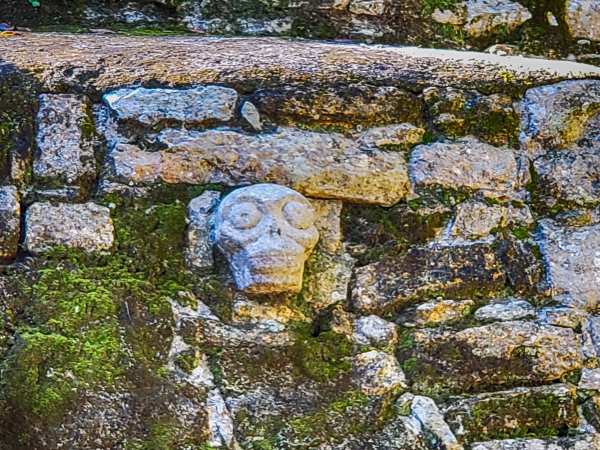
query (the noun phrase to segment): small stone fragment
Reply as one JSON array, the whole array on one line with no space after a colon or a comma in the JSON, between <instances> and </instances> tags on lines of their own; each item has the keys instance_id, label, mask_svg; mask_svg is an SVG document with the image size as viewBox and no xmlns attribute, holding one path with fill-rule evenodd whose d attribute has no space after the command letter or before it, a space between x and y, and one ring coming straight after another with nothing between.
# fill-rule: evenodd
<instances>
[{"instance_id":1,"label":"small stone fragment","mask_svg":"<svg viewBox=\"0 0 600 450\"><path fill-rule=\"evenodd\" d=\"M42 180L48 180L53 179L69 183L77 183L83 178L94 175L95 165L93 150L90 144L84 136L84 128L90 126L86 103L80 96L61 94L44 94L40 96L40 107L37 117L38 130L36 137L37 149L34 155L33 168L34 175Z\"/></svg>"},{"instance_id":2,"label":"small stone fragment","mask_svg":"<svg viewBox=\"0 0 600 450\"><path fill-rule=\"evenodd\" d=\"M358 138L359 144L369 147L385 148L391 146L398 147L401 149L407 149L422 142L425 131L424 129L408 123L402 123L404 124L390 125L382 127L371 128L362 133Z\"/></svg>"},{"instance_id":3,"label":"small stone fragment","mask_svg":"<svg viewBox=\"0 0 600 450\"><path fill-rule=\"evenodd\" d=\"M220 198L220 192L214 191L207 191L190 201L187 210L188 225L187 234L186 261L193 268L201 269L213 267L213 241L211 237L211 233L212 221L215 210Z\"/></svg>"},{"instance_id":4,"label":"small stone fragment","mask_svg":"<svg viewBox=\"0 0 600 450\"><path fill-rule=\"evenodd\" d=\"M371 345L379 348L383 347L392 346L397 342L398 338L397 326L393 323L385 320L375 315L371 315L358 318L354 322L354 332L352 336L354 342L360 345Z\"/></svg>"},{"instance_id":5,"label":"small stone fragment","mask_svg":"<svg viewBox=\"0 0 600 450\"><path fill-rule=\"evenodd\" d=\"M405 378L398 362L394 356L381 351L373 350L356 356L353 358L353 375L356 383L364 394L371 395L383 395L389 392L406 388Z\"/></svg>"},{"instance_id":6,"label":"small stone fragment","mask_svg":"<svg viewBox=\"0 0 600 450\"><path fill-rule=\"evenodd\" d=\"M431 448L441 448L445 450L462 450L463 448L450 428L446 423L443 416L434 401L430 398L422 396L415 396L412 401L411 408L411 416L417 419L423 428L426 434L426 439L430 442Z\"/></svg>"},{"instance_id":7,"label":"small stone fragment","mask_svg":"<svg viewBox=\"0 0 600 450\"><path fill-rule=\"evenodd\" d=\"M585 321L587 314L584 312L574 308L560 307L548 307L540 310L538 314L538 320L549 325L557 326L575 329L579 329Z\"/></svg>"},{"instance_id":8,"label":"small stone fragment","mask_svg":"<svg viewBox=\"0 0 600 450\"><path fill-rule=\"evenodd\" d=\"M230 121L233 117L238 95L234 89L218 86L205 86L188 89L172 89L126 88L116 90L104 95L103 100L114 113L119 120L131 120L145 126L153 126L165 121L176 121L180 123L194 125L212 121Z\"/></svg>"},{"instance_id":9,"label":"small stone fragment","mask_svg":"<svg viewBox=\"0 0 600 450\"><path fill-rule=\"evenodd\" d=\"M343 251L333 254L317 251L308 259L306 266L306 272L304 284L303 297L305 301L317 310L323 310L330 306L338 303L345 302L347 297L348 287L352 274L355 261L350 255Z\"/></svg>"},{"instance_id":10,"label":"small stone fragment","mask_svg":"<svg viewBox=\"0 0 600 450\"><path fill-rule=\"evenodd\" d=\"M18 192L14 186L2 186L0 189L0 260L8 260L14 258L17 254L20 235L20 219L21 213Z\"/></svg>"},{"instance_id":11,"label":"small stone fragment","mask_svg":"<svg viewBox=\"0 0 600 450\"><path fill-rule=\"evenodd\" d=\"M113 246L114 230L109 209L90 202L82 204L60 204L54 205L48 202L33 203L27 210L25 216L25 248L32 253L36 254L45 252L56 246L63 246L82 249L89 252L109 249Z\"/></svg>"},{"instance_id":12,"label":"small stone fragment","mask_svg":"<svg viewBox=\"0 0 600 450\"><path fill-rule=\"evenodd\" d=\"M463 28L471 37L478 37L488 35L496 32L500 30L504 32L511 32L518 28L521 24L532 18L530 11L519 3L508 0L472 0L464 3L467 11L466 16L466 22Z\"/></svg>"},{"instance_id":13,"label":"small stone fragment","mask_svg":"<svg viewBox=\"0 0 600 450\"><path fill-rule=\"evenodd\" d=\"M337 252L341 249L342 243L341 217L342 207L342 202L335 200L327 200L309 199L315 211L316 216L315 225L319 233L319 238L318 247L324 251L332 254Z\"/></svg>"},{"instance_id":14,"label":"small stone fragment","mask_svg":"<svg viewBox=\"0 0 600 450\"><path fill-rule=\"evenodd\" d=\"M209 443L211 447L217 447L234 448L235 441L233 421L222 396L218 389L214 388L209 393L206 402L206 406L208 415Z\"/></svg>"},{"instance_id":15,"label":"small stone fragment","mask_svg":"<svg viewBox=\"0 0 600 450\"><path fill-rule=\"evenodd\" d=\"M540 222L540 230L538 241L546 268L548 282L554 298L564 306L572 307L584 310L594 310L600 302L600 232L600 225L575 228L561 228L551 220L547 219Z\"/></svg>"},{"instance_id":16,"label":"small stone fragment","mask_svg":"<svg viewBox=\"0 0 600 450\"><path fill-rule=\"evenodd\" d=\"M511 199L520 198L519 191L523 188L526 175L523 164L514 152L507 148L499 148L478 141L473 138L465 138L459 141L450 143L437 143L416 146L412 153L409 164L409 171L410 177L416 188L432 188L439 187L458 190L479 191L488 197Z\"/></svg>"},{"instance_id":17,"label":"small stone fragment","mask_svg":"<svg viewBox=\"0 0 600 450\"><path fill-rule=\"evenodd\" d=\"M255 131L262 131L262 125L260 117L260 113L254 104L246 100L242 106L241 110L241 114L244 119L250 124Z\"/></svg>"},{"instance_id":18,"label":"small stone fragment","mask_svg":"<svg viewBox=\"0 0 600 450\"><path fill-rule=\"evenodd\" d=\"M527 301L509 298L500 301L496 301L480 308L474 313L474 317L479 320L486 321L505 321L532 318L535 316L535 308Z\"/></svg>"}]
</instances>

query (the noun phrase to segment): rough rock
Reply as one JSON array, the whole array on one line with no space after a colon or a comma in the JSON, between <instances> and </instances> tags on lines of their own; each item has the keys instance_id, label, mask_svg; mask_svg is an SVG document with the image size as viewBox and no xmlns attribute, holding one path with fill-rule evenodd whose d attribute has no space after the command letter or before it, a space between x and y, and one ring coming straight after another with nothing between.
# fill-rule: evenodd
<instances>
[{"instance_id":1,"label":"rough rock","mask_svg":"<svg viewBox=\"0 0 600 450\"><path fill-rule=\"evenodd\" d=\"M449 237L468 239L473 240L482 238L488 235L494 230L501 227L506 227L511 225L528 227L534 222L533 217L528 207L517 208L511 205L507 206L497 205L489 205L484 202L473 200L469 200L462 203L457 206L455 219L449 230Z\"/></svg>"},{"instance_id":2,"label":"rough rock","mask_svg":"<svg viewBox=\"0 0 600 450\"><path fill-rule=\"evenodd\" d=\"M54 205L47 202L33 203L25 212L25 236L24 247L29 251L37 254L49 250L54 246L62 246L78 248L91 252L111 249L114 238L114 230L109 209L90 202L82 204L60 204Z\"/></svg>"},{"instance_id":3,"label":"rough rock","mask_svg":"<svg viewBox=\"0 0 600 450\"><path fill-rule=\"evenodd\" d=\"M226 122L233 118L238 96L235 90L219 86L205 86L188 89L172 89L126 88L115 90L104 95L103 100L119 120L135 122L145 126L153 126L163 122L172 121L186 125L196 125L212 121Z\"/></svg>"},{"instance_id":4,"label":"rough rock","mask_svg":"<svg viewBox=\"0 0 600 450\"><path fill-rule=\"evenodd\" d=\"M535 315L535 309L528 301L510 298L498 301L495 301L476 310L474 316L476 319L484 321L506 321L533 318Z\"/></svg>"},{"instance_id":5,"label":"rough rock","mask_svg":"<svg viewBox=\"0 0 600 450\"><path fill-rule=\"evenodd\" d=\"M437 329L419 329L414 332L414 347L401 358L413 391L428 390L457 393L464 392L479 392L521 384L547 383L561 378L574 371L581 369L583 362L582 350L578 335L571 329L538 324L524 321L507 321L456 331ZM407 371L406 361L410 361L411 370Z\"/></svg>"},{"instance_id":6,"label":"rough rock","mask_svg":"<svg viewBox=\"0 0 600 450\"><path fill-rule=\"evenodd\" d=\"M547 307L540 310L538 314L538 320L549 325L565 327L575 329L580 329L586 318L586 313L577 309L564 307Z\"/></svg>"},{"instance_id":7,"label":"rough rock","mask_svg":"<svg viewBox=\"0 0 600 450\"><path fill-rule=\"evenodd\" d=\"M328 126L349 130L365 126L369 127L391 124L396 124L400 121L416 124L422 123L422 104L415 95L405 90L390 86L377 86L350 83L331 87L320 86L316 88L304 87L300 89L293 86L273 89L260 89L251 98L262 113L275 123L289 125L300 123L318 127Z\"/></svg>"},{"instance_id":8,"label":"rough rock","mask_svg":"<svg viewBox=\"0 0 600 450\"><path fill-rule=\"evenodd\" d=\"M376 313L398 308L432 293L444 292L447 296L460 295L470 296L474 291L489 292L500 289L504 283L504 273L496 255L490 245L474 244L472 245L445 247L447 246L413 247L404 255L384 260L361 267L355 271L356 279L352 292L352 305L356 310L366 313Z\"/></svg>"},{"instance_id":9,"label":"rough rock","mask_svg":"<svg viewBox=\"0 0 600 450\"><path fill-rule=\"evenodd\" d=\"M188 225L186 237L187 241L186 256L186 261L191 268L201 269L213 267L213 247L214 243L211 234L212 233L213 217L220 198L220 192L214 191L207 191L190 201L187 210L187 215Z\"/></svg>"},{"instance_id":10,"label":"rough rock","mask_svg":"<svg viewBox=\"0 0 600 450\"><path fill-rule=\"evenodd\" d=\"M445 88L429 87L423 91L423 98L428 108L429 114L436 129L445 136L453 139L464 136L473 135L484 142L494 145L508 145L513 146L518 142L519 124L519 117L514 107L513 100L509 95L501 94L482 95L480 92L453 88Z\"/></svg>"},{"instance_id":11,"label":"rough rock","mask_svg":"<svg viewBox=\"0 0 600 450\"><path fill-rule=\"evenodd\" d=\"M498 440L486 442L480 442L472 444L472 450L594 450L600 447L600 434L591 434L574 437L562 438L554 438L545 440L541 439L514 439Z\"/></svg>"},{"instance_id":12,"label":"rough rock","mask_svg":"<svg viewBox=\"0 0 600 450\"><path fill-rule=\"evenodd\" d=\"M289 292L298 293L302 287L305 261L312 252L319 238L318 232L314 224L316 216L311 204L307 199L294 190L281 186L266 183L246 187L236 190L226 196L218 206L214 220L214 233L215 243L227 260L238 289L249 294L265 294Z\"/></svg>"},{"instance_id":13,"label":"rough rock","mask_svg":"<svg viewBox=\"0 0 600 450\"><path fill-rule=\"evenodd\" d=\"M558 202L567 205L588 206L600 203L600 145L592 147L584 148L573 148L549 153L536 159L533 165L538 176L537 185L541 199L551 206Z\"/></svg>"},{"instance_id":14,"label":"rough rock","mask_svg":"<svg viewBox=\"0 0 600 450\"><path fill-rule=\"evenodd\" d=\"M561 228L554 222L550 220L542 220L540 224L540 230L538 241L547 272L547 282L555 299L565 306L574 307L584 310L596 308L600 301L600 260L598 256L600 245L600 226L597 225L577 228Z\"/></svg>"},{"instance_id":15,"label":"rough rock","mask_svg":"<svg viewBox=\"0 0 600 450\"><path fill-rule=\"evenodd\" d=\"M367 345L379 348L391 346L395 345L398 339L398 335L397 326L393 323L385 320L375 315L371 315L357 318L353 323L354 331L352 337L355 342L360 345Z\"/></svg>"},{"instance_id":16,"label":"rough rock","mask_svg":"<svg viewBox=\"0 0 600 450\"><path fill-rule=\"evenodd\" d=\"M316 251L308 260L306 266L303 295L304 300L312 307L317 310L323 310L333 305L346 301L348 290L348 286L350 282L355 261L349 254L344 251L332 254L323 252Z\"/></svg>"},{"instance_id":17,"label":"rough rock","mask_svg":"<svg viewBox=\"0 0 600 450\"><path fill-rule=\"evenodd\" d=\"M403 149L409 148L422 142L425 131L424 129L408 123L391 125L380 127L371 128L362 133L358 138L358 143L364 146L382 148L391 147Z\"/></svg>"},{"instance_id":18,"label":"rough rock","mask_svg":"<svg viewBox=\"0 0 600 450\"><path fill-rule=\"evenodd\" d=\"M585 320L582 325L582 330L583 352L588 366L596 367L600 361L600 316L590 315Z\"/></svg>"},{"instance_id":19,"label":"rough rock","mask_svg":"<svg viewBox=\"0 0 600 450\"><path fill-rule=\"evenodd\" d=\"M145 184L161 180L167 183L220 183L232 186L251 183L270 182L288 186L310 197L339 199L354 202L393 205L403 198L408 190L408 177L403 156L397 153L376 151L364 152L351 140L337 134L324 134L291 129L279 129L275 133L252 136L229 130L211 130L203 132L188 132L172 129L163 131L159 138L169 149L158 152L147 152L130 145L118 145L108 156L108 170L111 179L122 183Z\"/></svg>"},{"instance_id":20,"label":"rough rock","mask_svg":"<svg viewBox=\"0 0 600 450\"><path fill-rule=\"evenodd\" d=\"M518 28L521 24L532 18L532 16L528 9L518 3L507 0L475 0L473 1L461 2L455 5L452 10L443 10L436 9L432 17L436 22L448 24L460 25L470 37L479 37L488 35L500 31L511 32Z\"/></svg>"},{"instance_id":21,"label":"rough rock","mask_svg":"<svg viewBox=\"0 0 600 450\"><path fill-rule=\"evenodd\" d=\"M94 155L89 136L84 136L84 129L90 127L86 102L81 96L62 94L58 95L50 94L44 94L39 97L40 107L37 117L38 130L36 138L37 148L34 156L33 167L33 172L36 177L42 180L56 180L69 183L76 183L87 177L93 177L95 170Z\"/></svg>"},{"instance_id":22,"label":"rough rock","mask_svg":"<svg viewBox=\"0 0 600 450\"><path fill-rule=\"evenodd\" d=\"M600 369L596 368L595 369L583 368L580 379L578 385L578 389L600 391Z\"/></svg>"},{"instance_id":23,"label":"rough rock","mask_svg":"<svg viewBox=\"0 0 600 450\"><path fill-rule=\"evenodd\" d=\"M385 10L389 3L389 0L351 0L348 7L350 12L354 14L361 14L375 16L380 16L384 14Z\"/></svg>"},{"instance_id":24,"label":"rough rock","mask_svg":"<svg viewBox=\"0 0 600 450\"><path fill-rule=\"evenodd\" d=\"M394 356L384 352L373 350L368 352L362 353L354 357L352 362L353 368L353 375L355 382L359 387L362 392L368 395L380 395L406 388L405 378L398 362Z\"/></svg>"},{"instance_id":25,"label":"rough rock","mask_svg":"<svg viewBox=\"0 0 600 450\"><path fill-rule=\"evenodd\" d=\"M451 143L436 143L416 146L411 154L409 165L409 172L411 180L417 189L440 187L447 189L475 191L479 191L486 197L510 199L520 198L519 192L524 188L528 174L524 162L511 150L507 148L499 148L480 142L473 138L467 138Z\"/></svg>"},{"instance_id":26,"label":"rough rock","mask_svg":"<svg viewBox=\"0 0 600 450\"><path fill-rule=\"evenodd\" d=\"M239 448L235 440L234 431L234 426L233 421L223 398L218 389L212 389L209 393L206 403L210 433L209 440L209 445L212 447Z\"/></svg>"},{"instance_id":27,"label":"rough rock","mask_svg":"<svg viewBox=\"0 0 600 450\"><path fill-rule=\"evenodd\" d=\"M316 213L315 225L319 233L319 238L318 247L324 251L332 254L337 252L341 249L342 245L341 214L342 208L342 202L334 200L327 200L309 199Z\"/></svg>"},{"instance_id":28,"label":"rough rock","mask_svg":"<svg viewBox=\"0 0 600 450\"><path fill-rule=\"evenodd\" d=\"M0 188L0 260L8 260L14 258L17 254L20 237L20 220L21 212L18 192L14 186L4 186Z\"/></svg>"},{"instance_id":29,"label":"rough rock","mask_svg":"<svg viewBox=\"0 0 600 450\"><path fill-rule=\"evenodd\" d=\"M532 88L526 92L521 105L521 130L520 141L522 147L534 155L549 149L562 149L567 148L584 138L587 123L600 112L600 80L582 80L580 81L564 81L559 83Z\"/></svg>"},{"instance_id":30,"label":"rough rock","mask_svg":"<svg viewBox=\"0 0 600 450\"><path fill-rule=\"evenodd\" d=\"M593 0L567 0L566 5L566 15L565 19L570 33L572 37L588 39L595 41L600 41L600 4Z\"/></svg>"},{"instance_id":31,"label":"rough rock","mask_svg":"<svg viewBox=\"0 0 600 450\"><path fill-rule=\"evenodd\" d=\"M413 321L416 326L429 326L449 323L459 321L471 313L475 304L474 300L448 300L441 299L433 301L426 302L419 305L415 308Z\"/></svg>"},{"instance_id":32,"label":"rough rock","mask_svg":"<svg viewBox=\"0 0 600 450\"><path fill-rule=\"evenodd\" d=\"M575 387L563 384L529 388L523 387L505 391L486 393L471 397L450 400L444 411L444 418L457 436L467 442L505 437L525 437L531 435L569 428L576 428L579 423Z\"/></svg>"},{"instance_id":33,"label":"rough rock","mask_svg":"<svg viewBox=\"0 0 600 450\"><path fill-rule=\"evenodd\" d=\"M422 396L415 396L412 401L411 406L411 416L415 418L421 425L425 432L426 438L429 442L432 448L440 448L446 450L462 450L463 446L458 441L452 431L446 423L442 414L433 400L430 398Z\"/></svg>"}]
</instances>

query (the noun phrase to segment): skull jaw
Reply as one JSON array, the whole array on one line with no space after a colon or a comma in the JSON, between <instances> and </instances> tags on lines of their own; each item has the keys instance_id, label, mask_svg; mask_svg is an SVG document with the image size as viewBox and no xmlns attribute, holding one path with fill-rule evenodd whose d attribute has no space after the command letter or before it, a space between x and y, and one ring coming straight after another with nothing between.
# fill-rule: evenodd
<instances>
[{"instance_id":1,"label":"skull jaw","mask_svg":"<svg viewBox=\"0 0 600 450\"><path fill-rule=\"evenodd\" d=\"M241 291L247 294L266 294L289 293L296 293L300 291L302 287L304 263L304 259L299 255L287 255L283 258L276 258L270 263L268 259L260 258L256 259L245 257L241 260L235 257L232 265L234 280L237 288ZM282 264L282 260L285 260L285 264Z\"/></svg>"}]
</instances>

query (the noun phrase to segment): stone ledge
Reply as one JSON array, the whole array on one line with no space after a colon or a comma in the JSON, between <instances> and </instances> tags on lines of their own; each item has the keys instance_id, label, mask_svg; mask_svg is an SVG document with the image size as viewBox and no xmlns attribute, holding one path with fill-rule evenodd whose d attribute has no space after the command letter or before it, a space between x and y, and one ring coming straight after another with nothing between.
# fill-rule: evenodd
<instances>
[{"instance_id":1,"label":"stone ledge","mask_svg":"<svg viewBox=\"0 0 600 450\"><path fill-rule=\"evenodd\" d=\"M150 83L174 86L198 83L226 83L243 91L261 87L288 84L332 85L338 83L359 81L379 85L401 86L413 90L420 90L427 86L449 86L479 89L484 92L521 92L532 85L551 83L561 80L600 77L600 68L585 64L473 52L452 51L411 47L373 46L340 43L261 38L138 37L106 36L79 34L24 33L0 41L0 51L3 61L31 74L49 90L73 89L90 93L126 85Z\"/></svg>"}]
</instances>

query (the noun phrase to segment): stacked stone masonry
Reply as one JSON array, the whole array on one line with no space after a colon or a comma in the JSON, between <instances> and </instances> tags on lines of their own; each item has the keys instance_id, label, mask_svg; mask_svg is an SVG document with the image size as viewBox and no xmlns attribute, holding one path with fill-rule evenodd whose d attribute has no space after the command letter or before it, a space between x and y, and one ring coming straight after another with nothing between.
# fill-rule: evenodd
<instances>
[{"instance_id":1,"label":"stacked stone masonry","mask_svg":"<svg viewBox=\"0 0 600 450\"><path fill-rule=\"evenodd\" d=\"M50 65L34 83L35 126L27 178L7 176L0 192L0 256L5 263L0 279L0 448L239 449L595 450L600 446L600 177L597 166L600 81L585 74L573 79L554 74L536 86L516 80L519 89L496 92L452 86L441 78L413 82L397 71L389 86L358 79L356 91L336 83L268 85L274 78L260 71L247 83L132 83L100 73L88 74L76 92L66 74L56 75ZM390 6L385 2L352 1L340 7L359 15L377 15ZM511 12L510 2L489 2L503 5L502 17L526 21L525 11ZM483 130L470 117L475 104L479 122L491 121ZM478 26L470 5L464 23Z\"/></svg>"}]
</instances>

